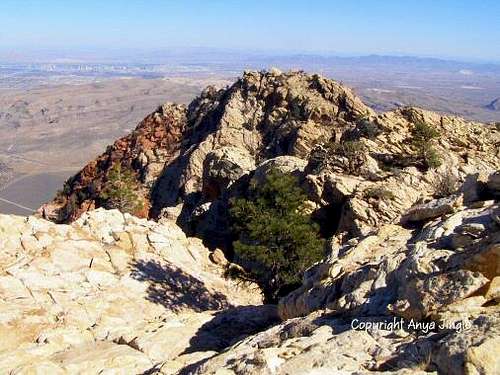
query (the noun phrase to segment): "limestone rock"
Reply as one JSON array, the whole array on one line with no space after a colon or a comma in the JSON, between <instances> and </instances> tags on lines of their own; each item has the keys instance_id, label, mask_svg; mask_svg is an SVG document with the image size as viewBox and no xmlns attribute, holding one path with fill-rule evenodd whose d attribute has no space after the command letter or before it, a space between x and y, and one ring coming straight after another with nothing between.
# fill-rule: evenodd
<instances>
[{"instance_id":1,"label":"limestone rock","mask_svg":"<svg viewBox=\"0 0 500 375\"><path fill-rule=\"evenodd\" d=\"M497 373L500 258L500 208L497 200L500 157L498 134L492 127L412 107L377 114L343 85L318 75L274 70L267 72L247 72L230 87L220 90L209 87L187 107L166 104L145 119L132 134L117 141L101 156L68 181L58 198L40 211L50 219L74 224L57 226L41 219L0 216L0 360L0 372L139 372L171 374L303 374L360 373L417 374L425 371L456 374ZM272 168L294 174L308 196L307 209L330 238L328 256L305 273L302 286L281 299L278 306L262 306L258 289L222 278L223 266L240 267L227 261L222 251L209 252L203 244L227 250L232 239L228 214L231 199L244 196L255 183L261 183ZM114 162L134 172L146 207L139 215L159 220L156 222L101 209L100 191ZM443 161L441 167L428 169L411 142L412 130L419 121L434 127L440 135L433 146ZM423 332L410 329L353 329L352 319L365 323L402 319L419 323L434 323L440 326ZM268 325L277 323L277 313L283 322L268 329Z\"/></svg>"},{"instance_id":2,"label":"limestone rock","mask_svg":"<svg viewBox=\"0 0 500 375\"><path fill-rule=\"evenodd\" d=\"M228 261L221 249L215 249L210 255L210 260L214 263L219 265L223 267L227 265L228 263Z\"/></svg>"},{"instance_id":3,"label":"limestone rock","mask_svg":"<svg viewBox=\"0 0 500 375\"><path fill-rule=\"evenodd\" d=\"M264 183L266 177L271 170L275 170L284 173L291 173L297 175L305 169L307 163L302 159L296 157L290 156L281 156L271 159L267 160L258 166L255 170L254 175L252 179L258 184Z\"/></svg>"},{"instance_id":4,"label":"limestone rock","mask_svg":"<svg viewBox=\"0 0 500 375\"><path fill-rule=\"evenodd\" d=\"M257 305L261 303L260 293L253 287L244 287L222 278L223 268L209 261L209 252L198 239L189 238L171 221L156 223L111 210L99 209L85 214L70 226L54 224L41 219L0 215L0 337L0 373L142 373L150 370L157 364L173 359L192 347L198 331L217 317L221 309L236 308L242 305ZM257 314L258 322L245 323L244 319L237 320L241 332L253 333L255 327L265 327L277 318L270 312ZM218 331L197 340L196 345L210 347L210 343L221 339Z\"/></svg>"},{"instance_id":5,"label":"limestone rock","mask_svg":"<svg viewBox=\"0 0 500 375\"><path fill-rule=\"evenodd\" d=\"M367 373L416 374L432 373L447 374L496 374L500 368L499 351L500 309L498 295L500 226L492 219L491 212L497 209L498 203L490 202L476 208L460 208L452 215L431 220L421 229L413 232L398 225L384 225L366 237L348 240L322 262L312 267L304 277L303 286L280 301L279 314L286 320L281 324L244 339L220 353L179 370L178 374L300 374ZM477 236L473 241L457 251L448 247L454 234ZM421 328L410 328L417 323ZM392 327L383 324L394 323Z\"/></svg>"},{"instance_id":6,"label":"limestone rock","mask_svg":"<svg viewBox=\"0 0 500 375\"><path fill-rule=\"evenodd\" d=\"M262 181L271 167L296 174L317 209L313 214L319 218L324 232L340 234L346 232L349 237L364 236L384 224L398 223L404 213L414 206L409 219L426 220L451 211L456 202L434 201L423 207L415 207L445 193L469 177L468 186L460 191L466 204L482 199L483 195L496 189L495 175L488 180L486 176L499 169L498 133L489 126L412 107L407 107L380 114L367 107L350 89L332 80L302 72L247 72L230 87L219 90L209 86L187 108L169 104L163 106L144 120L131 135L118 141L102 156L89 164L68 182L62 194L51 204L40 210L51 219L69 222L104 203L99 198L99 191L113 162L119 162L134 172L141 185L140 192L145 204L143 216L158 219L165 215L174 217L187 233L202 237L214 247L227 247L229 242L228 199L246 194L251 181ZM441 136L435 143L436 152L442 156L442 165L436 169L425 169L411 141L412 131L416 122L422 121L435 128ZM182 212L176 216L169 210L182 203ZM209 206L210 210L199 216L200 209ZM446 176L453 176L453 184L446 183Z\"/></svg>"},{"instance_id":7,"label":"limestone rock","mask_svg":"<svg viewBox=\"0 0 500 375\"><path fill-rule=\"evenodd\" d=\"M395 225L382 227L370 235L355 241L348 241L322 263L312 268L306 275L303 286L282 299L279 305L280 314L284 318L296 317L324 308L347 316L366 315L380 315L394 313L409 319L423 319L427 317L445 315L448 307L453 310L456 303L478 293L485 298L479 306L486 306L476 310L472 304L470 315L465 308L459 317L476 317L478 312L485 311L489 303L493 309L495 305L495 278L500 274L499 245L500 228L489 215L499 205L492 202L489 206L459 210L449 218L432 220L417 234L412 235L411 231ZM455 234L478 229L480 223L485 229L478 237L473 239L457 252L451 248ZM493 287L488 294L488 285Z\"/></svg>"},{"instance_id":8,"label":"limestone rock","mask_svg":"<svg viewBox=\"0 0 500 375\"><path fill-rule=\"evenodd\" d=\"M232 183L247 173L255 168L255 162L249 153L244 150L233 147L223 147L209 153L206 157L203 168L204 172L203 181L203 192L206 198L210 200L216 199L225 191L229 188Z\"/></svg>"},{"instance_id":9,"label":"limestone rock","mask_svg":"<svg viewBox=\"0 0 500 375\"><path fill-rule=\"evenodd\" d=\"M456 208L462 204L462 196L452 196L449 197L433 200L427 203L418 205L413 207L407 212L403 215L402 220L404 222L418 222L436 218L448 214L453 213Z\"/></svg>"}]
</instances>

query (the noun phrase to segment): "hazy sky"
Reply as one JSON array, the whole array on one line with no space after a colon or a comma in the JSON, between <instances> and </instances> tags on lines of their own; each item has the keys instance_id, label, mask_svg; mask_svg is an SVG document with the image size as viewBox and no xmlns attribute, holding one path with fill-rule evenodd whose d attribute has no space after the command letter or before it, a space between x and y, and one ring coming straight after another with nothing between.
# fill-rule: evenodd
<instances>
[{"instance_id":1,"label":"hazy sky","mask_svg":"<svg viewBox=\"0 0 500 375\"><path fill-rule=\"evenodd\" d=\"M442 57L458 57L500 61L500 0L310 0L142 0L37 0L0 0L0 48L75 48L88 47L160 49L170 47L208 47L319 52L324 51L342 54L407 54Z\"/></svg>"}]
</instances>

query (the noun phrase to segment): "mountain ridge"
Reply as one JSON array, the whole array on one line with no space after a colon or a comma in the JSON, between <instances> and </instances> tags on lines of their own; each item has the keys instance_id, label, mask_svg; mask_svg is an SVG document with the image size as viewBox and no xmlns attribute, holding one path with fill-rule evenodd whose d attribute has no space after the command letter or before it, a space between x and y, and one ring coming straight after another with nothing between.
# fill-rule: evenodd
<instances>
[{"instance_id":1,"label":"mountain ridge","mask_svg":"<svg viewBox=\"0 0 500 375\"><path fill-rule=\"evenodd\" d=\"M107 151L72 178L54 202L41 208L39 216L69 224L56 224L41 218L0 215L0 333L9 339L0 342L0 371L18 373L91 373L114 372L164 374L221 374L242 375L362 373L401 375L445 374L462 375L499 373L500 343L500 130L492 124L480 124L411 107L378 114L362 103L351 90L317 75L276 71L247 73L228 89L208 88L187 107L166 103L144 119L131 134L116 141ZM264 304L257 286L225 278L224 269L242 267L231 252L231 224L227 218L232 198L245 197L251 188L263 183L271 171L294 174L307 199L305 206L326 240L324 258L305 271L301 285L280 298L277 305ZM98 207L107 203L99 194L117 163L134 174L145 209L136 213L152 220ZM374 326L396 320L402 322L401 327Z\"/></svg>"},{"instance_id":2,"label":"mountain ridge","mask_svg":"<svg viewBox=\"0 0 500 375\"><path fill-rule=\"evenodd\" d=\"M319 216L332 205L339 205L339 210L346 211L338 229L360 234L371 226L366 217L355 228L348 222L355 221L366 201L356 190L387 184L402 185L406 195L398 201L391 202L388 213L379 213L369 208L379 220L396 220L396 216L426 195L432 195L433 182L439 174L434 171L420 171L418 165L397 165L404 159L414 158L415 153L408 141L415 122L428 122L442 134L436 147L446 156L443 161L456 177L463 180L467 170L490 173L498 167L498 130L491 126L410 107L378 114L365 105L351 90L332 80L302 72L283 73L277 70L266 72L247 72L229 88L219 90L209 87L186 108L168 104L147 117L130 136L120 139L97 160L107 160L100 168L93 161L79 174L68 181L67 191L39 211L46 217L59 222L72 221L87 209L103 205L98 193L114 160L132 170L142 188L141 196L149 210L141 215L159 219L167 211L174 212L177 205L179 224L190 234L208 231L217 238L227 235L207 226L210 219L199 221L200 216L207 216L206 205L214 206L208 211L225 210L232 189L245 188L245 179L260 169L259 165L273 162L276 157L288 158L300 170L303 186L318 209ZM346 160L337 160L336 173L310 173L303 168L311 163L313 150L326 142L341 143L349 139L360 143L366 151L359 153L362 176L354 176L346 170ZM422 183L419 189L404 182L403 175L390 172L393 167L411 175ZM362 124L365 120L381 131L371 139L363 135ZM148 142L139 143L135 140L141 133L148 134ZM155 131L162 128L171 129L175 136ZM323 197L325 188L337 196ZM121 148L135 150L123 153Z\"/></svg>"}]
</instances>

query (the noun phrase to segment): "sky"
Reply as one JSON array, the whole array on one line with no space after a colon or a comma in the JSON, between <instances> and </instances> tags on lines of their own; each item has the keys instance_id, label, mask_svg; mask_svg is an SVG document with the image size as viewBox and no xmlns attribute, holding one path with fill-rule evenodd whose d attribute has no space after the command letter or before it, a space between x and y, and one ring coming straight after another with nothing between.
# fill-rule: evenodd
<instances>
[{"instance_id":1,"label":"sky","mask_svg":"<svg viewBox=\"0 0 500 375\"><path fill-rule=\"evenodd\" d=\"M83 48L160 50L175 47L198 47L285 52L328 53L343 55L384 54L411 55L500 62L500 0L312 0L134 0L37 0L0 0L0 49L79 49Z\"/></svg>"}]
</instances>

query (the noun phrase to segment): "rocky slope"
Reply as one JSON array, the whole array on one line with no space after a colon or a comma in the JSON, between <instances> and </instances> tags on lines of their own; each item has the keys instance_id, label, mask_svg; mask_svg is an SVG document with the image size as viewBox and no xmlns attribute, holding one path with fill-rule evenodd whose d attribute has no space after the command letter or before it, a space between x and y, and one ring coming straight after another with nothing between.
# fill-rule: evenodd
<instances>
[{"instance_id":1,"label":"rocky slope","mask_svg":"<svg viewBox=\"0 0 500 375\"><path fill-rule=\"evenodd\" d=\"M85 214L71 225L58 225L32 217L0 216L0 332L3 339L0 348L0 372L16 374L36 373L87 374L110 373L205 374L425 374L497 374L500 369L500 204L500 172L488 177L484 184L469 185L469 189L484 189L483 198L472 200L465 206L457 196L438 199L412 207L404 216L419 217L420 225L410 230L401 225L384 224L367 235L353 238L342 244L333 243L328 256L306 273L302 287L281 300L279 306L261 305L258 291L248 286L239 286L221 277L224 259L220 252L211 253L196 238L189 238L170 220L162 219L159 223L100 209ZM283 321L269 328L277 322L277 312Z\"/></svg>"},{"instance_id":2,"label":"rocky slope","mask_svg":"<svg viewBox=\"0 0 500 375\"><path fill-rule=\"evenodd\" d=\"M384 373L412 374L432 372L443 374L497 374L500 370L499 350L500 346L500 204L495 200L477 201L467 207L459 205L445 215L439 208L449 203L442 199L428 204L414 207L411 212L430 212L428 207L433 207L423 226L416 230L409 230L399 225L384 225L369 235L352 239L341 246L335 246L325 260L311 268L305 276L303 286L280 301L279 312L285 322L261 333L247 338L220 354L189 369L189 373L204 374L323 374ZM487 187L492 198L500 193L500 173L490 177ZM387 324L392 322L406 322L392 327Z\"/></svg>"},{"instance_id":3,"label":"rocky slope","mask_svg":"<svg viewBox=\"0 0 500 375\"><path fill-rule=\"evenodd\" d=\"M403 108L379 115L362 103L352 91L333 81L299 72L273 72L249 72L226 90L207 89L187 107L166 105L144 120L131 135L116 142L102 156L69 181L58 199L42 208L41 214L56 221L75 222L70 225L56 225L40 219L1 218L6 251L0 261L3 266L1 325L14 339L6 345L3 370L26 372L36 365L68 372L96 372L107 370L171 374L337 374L384 373L499 374L499 346L500 206L500 131L492 125L475 123L414 108ZM277 307L258 305L258 292L222 279L220 266L228 262L220 250L210 251L203 247L230 249L227 218L229 198L243 194L251 184L260 184L272 168L295 174L308 195L310 209L328 243L325 259L307 270L301 287L281 299ZM141 184L140 193L150 211L141 213L158 222L96 209L103 203L98 196L111 165L118 162L133 171ZM441 166L428 169L410 140L418 123L426 123L439 133L433 145L441 160ZM56 336L46 340L45 327ZM267 328L276 321L277 313L283 322ZM387 323L402 322L392 327Z\"/></svg>"},{"instance_id":4,"label":"rocky slope","mask_svg":"<svg viewBox=\"0 0 500 375\"><path fill-rule=\"evenodd\" d=\"M257 306L262 302L258 290L241 287L221 277L223 269L209 261L209 251L197 239L189 238L172 222L155 223L113 211L99 209L83 216L71 226L54 224L41 219L0 215L0 338L0 374L62 373L142 373L160 363L176 358L176 362L168 365L182 367L183 357L189 358L193 352L204 350L203 356L211 355L242 335L261 329L277 318L274 306ZM224 321L224 332L220 332L220 321Z\"/></svg>"},{"instance_id":5,"label":"rocky slope","mask_svg":"<svg viewBox=\"0 0 500 375\"><path fill-rule=\"evenodd\" d=\"M378 115L358 99L351 90L334 81L300 72L285 73L271 72L248 72L230 88L217 91L209 87L186 108L169 105L147 118L132 135L119 141L96 161L90 163L81 173L69 180L65 191L51 204L45 206L46 216L61 221L71 221L85 211L100 205L99 192L111 162L117 161L134 170L144 187L143 194L150 208L148 215L152 218L179 215L178 221L185 231L210 240L210 246L226 246L227 230L225 221L228 198L245 190L251 178L257 178L271 167L297 172L308 194L324 233L335 234L346 232L350 236L362 235L381 224L398 222L401 213L416 203L440 193L444 173L458 185L468 175L479 173L479 180L500 167L500 132L492 125L474 123L455 117L441 115L415 108L404 108ZM438 170L426 170L415 161L416 153L409 140L413 128L417 122L424 122L434 127L440 135L435 148L444 161ZM354 157L347 157L339 150L331 152L324 146L339 145L353 141L359 146ZM150 142L135 141L141 132L146 134Z\"/></svg>"},{"instance_id":6,"label":"rocky slope","mask_svg":"<svg viewBox=\"0 0 500 375\"><path fill-rule=\"evenodd\" d=\"M68 180L63 188L56 198L54 205L46 205L41 208L42 215L57 222L70 222L79 217L82 213L100 206L102 202L99 197L100 192L108 174L115 162L121 163L122 167L133 171L142 189L138 193L145 204L145 211L136 213L140 216L147 216L149 191L153 183L160 174L165 163L172 158L179 149L182 132L185 125L185 106L167 104L162 106L143 120L131 134L120 139L107 148L106 152L88 164L77 174Z\"/></svg>"}]
</instances>

